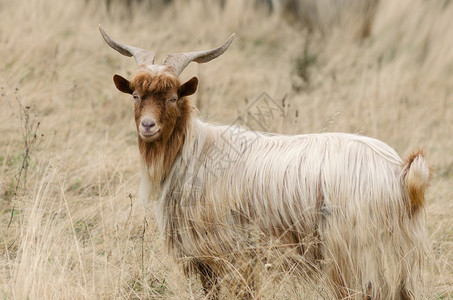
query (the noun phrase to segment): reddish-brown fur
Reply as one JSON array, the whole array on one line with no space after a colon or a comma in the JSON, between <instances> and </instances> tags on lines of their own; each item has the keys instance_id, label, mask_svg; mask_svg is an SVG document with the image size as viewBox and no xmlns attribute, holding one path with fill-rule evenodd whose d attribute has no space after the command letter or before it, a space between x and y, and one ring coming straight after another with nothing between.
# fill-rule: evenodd
<instances>
[{"instance_id":1,"label":"reddish-brown fur","mask_svg":"<svg viewBox=\"0 0 453 300\"><path fill-rule=\"evenodd\" d=\"M425 157L423 152L420 148L419 150L412 152L407 158L404 163L403 176L405 180L405 184L407 192L409 196L409 209L412 214L416 213L420 208L424 206L425 198L425 193L427 186L421 178L417 177L409 180L409 173L413 164L419 157L421 158ZM432 170L430 168L429 175L429 179L431 179Z\"/></svg>"},{"instance_id":2,"label":"reddish-brown fur","mask_svg":"<svg viewBox=\"0 0 453 300\"><path fill-rule=\"evenodd\" d=\"M129 84L130 92L138 94L139 98L134 104L134 112L137 129L138 130L141 116L147 113L151 113L155 118L161 129L161 134L157 139L151 142L145 142L139 134L138 141L139 150L146 164L150 166L163 156L163 167L161 178L152 178L157 186L166 178L184 142L188 123L194 110L187 97L185 97L184 85L181 86L179 79L171 73L163 72L153 73L147 70L139 70L133 76ZM175 103L167 101L174 96L178 96Z\"/></svg>"}]
</instances>

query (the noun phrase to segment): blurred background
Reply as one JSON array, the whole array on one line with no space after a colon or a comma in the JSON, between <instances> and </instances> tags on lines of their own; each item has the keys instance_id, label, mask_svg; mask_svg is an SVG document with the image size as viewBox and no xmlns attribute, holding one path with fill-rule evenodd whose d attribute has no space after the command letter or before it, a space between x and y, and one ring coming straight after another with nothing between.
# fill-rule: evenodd
<instances>
[{"instance_id":1,"label":"blurred background","mask_svg":"<svg viewBox=\"0 0 453 300\"><path fill-rule=\"evenodd\" d=\"M156 62L162 62L168 53L207 49L219 45L235 31L237 37L224 55L203 66L192 62L181 75L182 81L196 75L200 81L198 92L191 97L202 120L230 125L240 118L250 122L250 111L263 96L279 113L271 116L260 130L291 134L326 132L352 132L380 139L392 146L403 158L418 148L423 148L434 173L426 210L431 250L427 255L425 283L421 288L421 299L453 299L453 29L453 5L452 1L392 0L104 0L24 0L12 1L0 0L0 288L3 299L110 299L114 298L167 299L203 299L199 281L185 279L179 268L167 255L157 231L152 212L145 212L136 200L139 178L139 165L132 100L114 88L112 77L115 73L128 77L135 69L135 61L110 49L101 38L97 26L100 22L114 39L157 52ZM262 292L263 299L320 298L289 279L280 283L267 283Z\"/></svg>"}]
</instances>

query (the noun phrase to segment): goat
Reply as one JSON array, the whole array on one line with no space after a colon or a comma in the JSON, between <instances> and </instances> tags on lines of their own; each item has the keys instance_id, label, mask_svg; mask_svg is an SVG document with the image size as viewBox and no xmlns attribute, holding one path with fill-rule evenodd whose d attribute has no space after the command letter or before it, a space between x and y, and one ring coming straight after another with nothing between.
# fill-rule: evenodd
<instances>
[{"instance_id":1,"label":"goat","mask_svg":"<svg viewBox=\"0 0 453 300\"><path fill-rule=\"evenodd\" d=\"M183 266L187 276L198 273L205 291L211 298L217 298L220 287L229 280L237 279L240 287L236 294L253 298L259 280L252 270L262 265L272 267L274 263L259 258L266 247L293 254L281 266L287 270L300 270L299 274L308 278L324 278L336 298L349 298L412 299L416 294L416 285L420 278L426 244L425 216L424 212L425 192L429 182L430 172L421 150L415 151L404 162L393 149L381 141L368 137L343 133L330 133L289 136L259 133L232 126L223 126L206 123L195 117L195 109L187 97L196 92L198 80L195 76L181 85L179 75L191 61L205 63L223 54L232 42L234 35L219 47L209 50L168 55L161 66L154 63L154 53L114 41L99 25L102 36L108 45L122 54L134 57L139 67L130 80L114 74L113 81L118 90L133 96L135 117L141 161L141 177L138 197L145 205L152 199L158 224L169 251ZM248 264L239 265L240 258L249 258Z\"/></svg>"}]
</instances>

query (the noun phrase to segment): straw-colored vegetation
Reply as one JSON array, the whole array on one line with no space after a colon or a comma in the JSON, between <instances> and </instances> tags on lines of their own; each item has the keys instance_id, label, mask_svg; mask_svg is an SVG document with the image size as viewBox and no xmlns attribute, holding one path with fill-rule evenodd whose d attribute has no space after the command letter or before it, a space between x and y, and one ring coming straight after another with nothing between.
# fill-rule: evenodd
<instances>
[{"instance_id":1,"label":"straw-colored vegetation","mask_svg":"<svg viewBox=\"0 0 453 300\"><path fill-rule=\"evenodd\" d=\"M195 75L201 80L199 90L192 98L204 120L229 124L241 117L247 121L246 108L265 91L284 111L284 118L277 114L265 123L267 130L290 134L333 131L355 132L381 139L396 149L402 156L419 147L423 148L435 174L428 197L427 222L432 246L426 263L425 282L420 289L420 299L453 299L453 4L448 1L380 0L368 37L361 38L363 16L359 10L344 10L345 17L335 21L319 18L311 23L311 33L298 22L288 22L252 1L226 0L223 7L216 1L175 1L170 5L146 1L125 6L125 1L112 1L0 0L0 296L4 299L60 299L167 298L176 299L203 298L199 281L185 279L179 267L167 256L157 231L152 211L145 212L136 200L139 178L139 163L131 99L115 89L111 77L115 72L127 77L135 67L134 61L118 54L105 45L96 26L101 22L113 37L130 44L159 51L158 60L170 52L211 48L236 31L236 40L222 57L205 65L192 64L182 73L183 80ZM283 281L273 281L272 276L262 278L261 299L309 299L322 297L322 285L304 286L288 274L279 274Z\"/></svg>"}]
</instances>

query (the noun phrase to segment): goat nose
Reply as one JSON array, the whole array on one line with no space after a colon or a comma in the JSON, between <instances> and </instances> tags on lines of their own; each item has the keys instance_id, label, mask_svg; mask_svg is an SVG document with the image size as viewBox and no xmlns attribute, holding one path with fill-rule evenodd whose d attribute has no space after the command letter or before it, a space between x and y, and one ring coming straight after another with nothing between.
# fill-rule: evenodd
<instances>
[{"instance_id":1,"label":"goat nose","mask_svg":"<svg viewBox=\"0 0 453 300\"><path fill-rule=\"evenodd\" d=\"M156 123L155 122L153 119L145 119L141 121L141 125L146 129L150 129L155 126Z\"/></svg>"}]
</instances>

